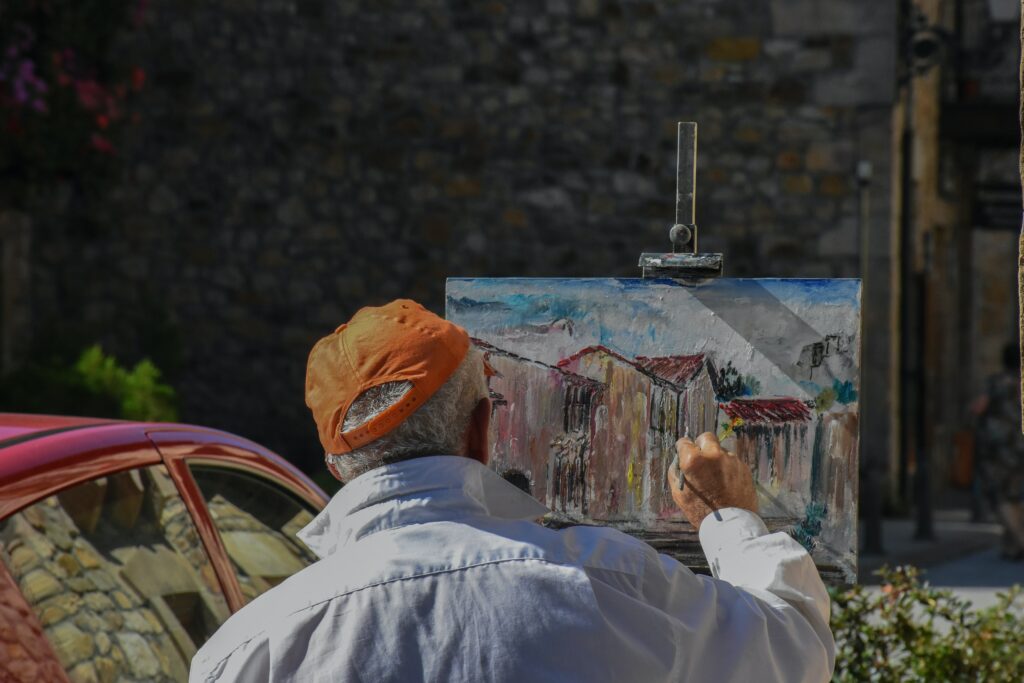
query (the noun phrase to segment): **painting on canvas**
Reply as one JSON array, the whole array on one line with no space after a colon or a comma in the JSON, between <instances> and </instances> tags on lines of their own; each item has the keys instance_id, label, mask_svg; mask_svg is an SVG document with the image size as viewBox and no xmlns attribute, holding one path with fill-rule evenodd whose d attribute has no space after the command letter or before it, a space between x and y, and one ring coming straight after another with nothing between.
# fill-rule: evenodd
<instances>
[{"instance_id":1,"label":"painting on canvas","mask_svg":"<svg viewBox=\"0 0 1024 683\"><path fill-rule=\"evenodd\" d=\"M707 566L693 530L673 503L665 478L678 437L712 431L754 470L761 514L771 530L786 530L809 549L825 579L835 584L855 581L859 371L860 281L852 280L721 279L697 286L684 286L669 280L609 279L450 279L447 286L446 317L467 329L498 373L490 378L492 466L547 505L563 523L608 523L644 539L699 570Z\"/></svg>"}]
</instances>

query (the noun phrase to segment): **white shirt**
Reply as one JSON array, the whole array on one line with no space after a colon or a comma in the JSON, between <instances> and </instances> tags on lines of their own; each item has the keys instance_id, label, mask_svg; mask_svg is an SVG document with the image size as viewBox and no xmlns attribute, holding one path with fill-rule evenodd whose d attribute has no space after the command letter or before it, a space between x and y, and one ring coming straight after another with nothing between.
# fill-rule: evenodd
<instances>
[{"instance_id":1,"label":"white shirt","mask_svg":"<svg viewBox=\"0 0 1024 683\"><path fill-rule=\"evenodd\" d=\"M835 644L828 626L829 597L810 557L800 545L783 533L769 534L759 516L730 507L702 522L700 540L716 578L700 576L634 538L610 528L583 525L555 531L534 523L547 509L473 459L437 455L377 468L349 482L299 535L321 559L235 613L199 651L192 662L190 681L367 681L563 681L826 682L832 677Z\"/></svg>"}]
</instances>

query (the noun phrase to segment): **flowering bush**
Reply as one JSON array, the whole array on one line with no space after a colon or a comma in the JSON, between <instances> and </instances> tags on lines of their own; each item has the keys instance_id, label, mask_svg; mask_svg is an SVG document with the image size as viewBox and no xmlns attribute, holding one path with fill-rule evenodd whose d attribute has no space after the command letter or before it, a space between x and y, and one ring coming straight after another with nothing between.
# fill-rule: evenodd
<instances>
[{"instance_id":1,"label":"flowering bush","mask_svg":"<svg viewBox=\"0 0 1024 683\"><path fill-rule=\"evenodd\" d=\"M0 0L0 126L0 183L7 206L21 206L31 185L60 178L72 180L84 187L105 170L117 150L116 141L121 128L132 121L131 98L145 86L146 72L115 53L117 41L141 23L145 0Z\"/></svg>"},{"instance_id":2,"label":"flowering bush","mask_svg":"<svg viewBox=\"0 0 1024 683\"><path fill-rule=\"evenodd\" d=\"M883 582L881 592L870 592L861 586L833 593L832 627L837 641L837 660L834 681L845 683L866 681L895 682L899 681L1019 683L1024 680L1024 614L1020 587L1015 587L1000 595L999 605L974 611L969 603L956 597L949 591L933 589L920 581L918 570L912 567L901 567L894 570L884 569L880 572Z\"/></svg>"}]
</instances>

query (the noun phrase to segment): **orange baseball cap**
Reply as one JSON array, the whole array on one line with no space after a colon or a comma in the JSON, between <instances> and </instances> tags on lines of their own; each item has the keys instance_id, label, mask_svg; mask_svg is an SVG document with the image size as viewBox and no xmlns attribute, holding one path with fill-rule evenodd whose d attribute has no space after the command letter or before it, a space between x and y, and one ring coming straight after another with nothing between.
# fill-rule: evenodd
<instances>
[{"instance_id":1,"label":"orange baseball cap","mask_svg":"<svg viewBox=\"0 0 1024 683\"><path fill-rule=\"evenodd\" d=\"M383 306L362 308L350 320L316 343L308 357L305 390L305 399L316 423L320 440L327 454L344 454L373 441L390 432L431 397L451 377L466 355L471 340L464 329L439 317L413 300L399 299ZM344 433L340 431L347 411L355 399L368 389L385 382L409 381L412 386L402 399L365 423Z\"/></svg>"}]
</instances>

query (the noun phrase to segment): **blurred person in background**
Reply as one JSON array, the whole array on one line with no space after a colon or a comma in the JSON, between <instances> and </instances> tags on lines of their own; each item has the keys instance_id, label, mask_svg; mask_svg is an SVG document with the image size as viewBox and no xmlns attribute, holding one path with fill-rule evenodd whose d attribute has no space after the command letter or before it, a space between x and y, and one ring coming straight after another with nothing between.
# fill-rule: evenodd
<instances>
[{"instance_id":1,"label":"blurred person in background","mask_svg":"<svg viewBox=\"0 0 1024 683\"><path fill-rule=\"evenodd\" d=\"M1004 528L1002 554L1005 559L1024 560L1024 435L1021 428L1020 360L1017 344L1008 344L1003 351L1003 370L986 378L985 393L974 404L973 411L977 417L977 459L975 475L976 490L996 512Z\"/></svg>"}]
</instances>

